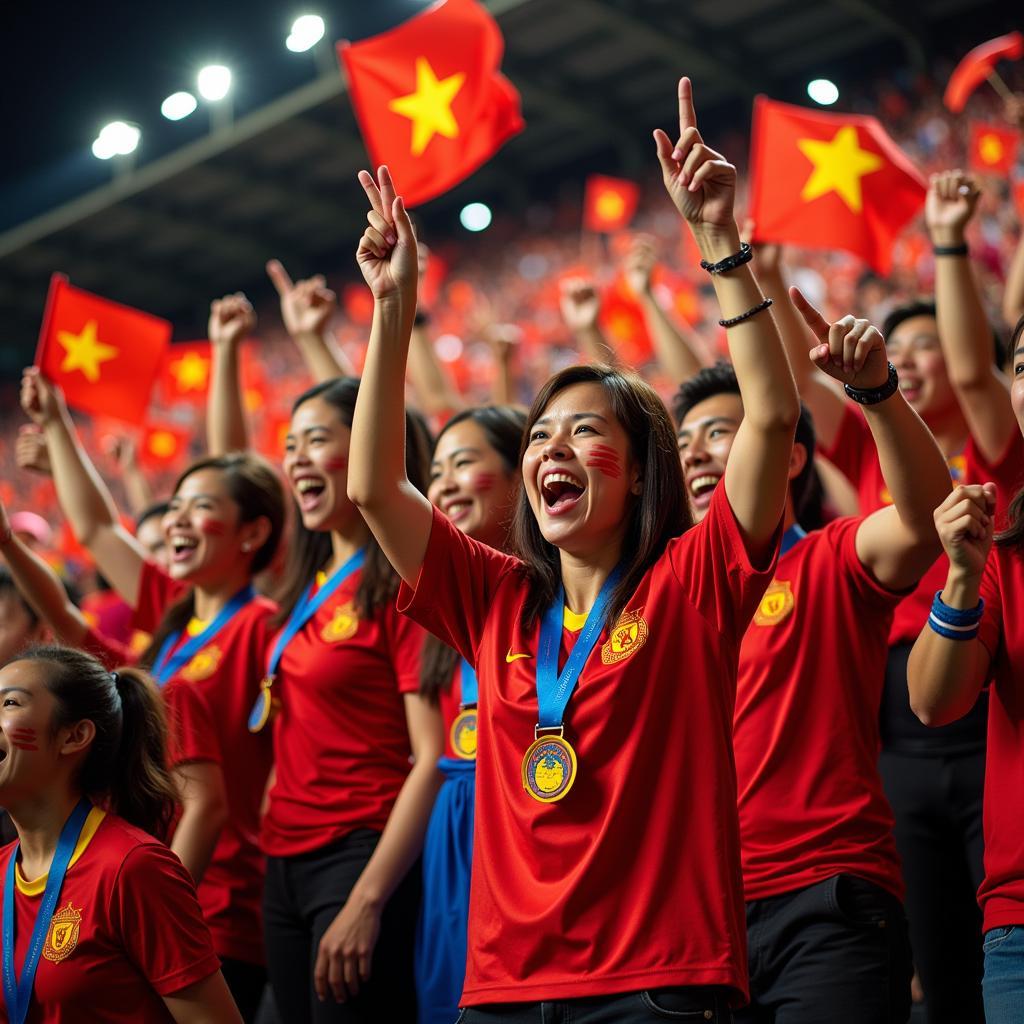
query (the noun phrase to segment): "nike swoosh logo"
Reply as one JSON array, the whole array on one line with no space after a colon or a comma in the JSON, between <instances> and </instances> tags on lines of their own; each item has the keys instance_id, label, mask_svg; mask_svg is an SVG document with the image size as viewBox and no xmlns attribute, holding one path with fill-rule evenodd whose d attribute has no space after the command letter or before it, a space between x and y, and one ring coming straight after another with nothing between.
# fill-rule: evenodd
<instances>
[{"instance_id":1,"label":"nike swoosh logo","mask_svg":"<svg viewBox=\"0 0 1024 1024\"><path fill-rule=\"evenodd\" d=\"M510 648L505 659L508 664L520 659L527 659L532 657L532 655L525 653L512 653L512 649Z\"/></svg>"}]
</instances>

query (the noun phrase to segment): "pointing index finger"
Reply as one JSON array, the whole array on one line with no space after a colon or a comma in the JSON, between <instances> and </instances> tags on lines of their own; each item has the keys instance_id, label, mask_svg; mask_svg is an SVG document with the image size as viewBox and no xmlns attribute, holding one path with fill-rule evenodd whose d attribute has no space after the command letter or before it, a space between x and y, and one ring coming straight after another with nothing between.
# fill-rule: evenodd
<instances>
[{"instance_id":1,"label":"pointing index finger","mask_svg":"<svg viewBox=\"0 0 1024 1024\"><path fill-rule=\"evenodd\" d=\"M281 262L274 258L266 263L266 270L279 295L283 297L293 288L293 283L288 273Z\"/></svg>"},{"instance_id":2,"label":"pointing index finger","mask_svg":"<svg viewBox=\"0 0 1024 1024\"><path fill-rule=\"evenodd\" d=\"M689 127L696 127L696 116L693 101L691 80L685 76L680 79L678 86L679 130L680 138Z\"/></svg>"},{"instance_id":3,"label":"pointing index finger","mask_svg":"<svg viewBox=\"0 0 1024 1024\"><path fill-rule=\"evenodd\" d=\"M820 312L810 303L796 286L790 288L789 293L795 307L801 315L807 325L820 342L828 344L830 325L822 316Z\"/></svg>"}]
</instances>

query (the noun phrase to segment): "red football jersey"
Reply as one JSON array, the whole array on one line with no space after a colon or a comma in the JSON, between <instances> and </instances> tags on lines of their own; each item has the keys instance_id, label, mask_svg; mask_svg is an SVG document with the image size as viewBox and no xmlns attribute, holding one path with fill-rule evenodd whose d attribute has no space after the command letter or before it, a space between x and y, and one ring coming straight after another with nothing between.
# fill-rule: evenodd
<instances>
[{"instance_id":1,"label":"red football jersey","mask_svg":"<svg viewBox=\"0 0 1024 1024\"><path fill-rule=\"evenodd\" d=\"M659 986L722 985L747 993L746 931L740 865L732 727L739 640L774 570L774 557L763 569L752 566L723 488L718 488L704 522L674 540L644 576L610 633L605 629L586 663L565 713L565 736L577 751L579 766L574 786L559 803L538 803L523 788L520 765L539 718L535 676L539 626L524 631L520 620L527 587L518 561L467 537L435 509L428 550L415 591L403 586L399 605L478 666L480 734L477 763L477 813L469 919L470 944L463 1004L587 997Z\"/></svg>"},{"instance_id":2,"label":"red football jersey","mask_svg":"<svg viewBox=\"0 0 1024 1024\"><path fill-rule=\"evenodd\" d=\"M171 763L204 762L219 764L224 778L229 814L198 889L198 896L220 956L263 964L262 923L263 856L259 846L260 809L272 760L272 740L267 732L252 734L247 727L249 713L257 698L266 667L267 649L274 631L270 621L277 609L273 602L258 596L242 609L167 682L162 691L169 718ZM145 566L139 600L154 627L167 604L181 594L175 582L149 562ZM190 639L186 634L172 651Z\"/></svg>"},{"instance_id":3,"label":"red football jersey","mask_svg":"<svg viewBox=\"0 0 1024 1024\"><path fill-rule=\"evenodd\" d=\"M322 848L360 827L382 831L410 768L411 751L402 695L419 691L420 657L425 633L388 604L378 609L372 619L360 616L354 600L361 575L358 571L347 578L287 646L280 662L274 689L283 706L274 724L275 778L263 824L262 842L265 853L286 857Z\"/></svg>"},{"instance_id":4,"label":"red football jersey","mask_svg":"<svg viewBox=\"0 0 1024 1024\"><path fill-rule=\"evenodd\" d=\"M219 965L188 874L174 855L155 839L120 819L94 808L87 820L65 879L40 957L28 1017L29 1024L143 1024L173 1021L162 1000L218 972ZM26 883L17 869L15 968L20 975L47 877ZM14 848L13 843L0 852L0 870L5 872ZM6 1008L0 998L0 1021L8 1021Z\"/></svg>"},{"instance_id":5,"label":"red football jersey","mask_svg":"<svg viewBox=\"0 0 1024 1024\"><path fill-rule=\"evenodd\" d=\"M902 900L903 882L893 834L894 821L877 768L880 743L878 719L887 653L887 638L895 607L905 594L888 591L869 574L856 554L856 535L862 518L844 518L806 536L780 557L776 573L741 643L734 732L745 899L762 899L805 887L840 873L849 873L878 884Z\"/></svg>"},{"instance_id":6,"label":"red football jersey","mask_svg":"<svg viewBox=\"0 0 1024 1024\"><path fill-rule=\"evenodd\" d=\"M978 892L986 930L1004 925L1024 925L1024 671L1024 560L1020 551L992 548L980 590L985 606L979 637L991 657L991 679L984 800L984 852L985 878Z\"/></svg>"},{"instance_id":7,"label":"red football jersey","mask_svg":"<svg viewBox=\"0 0 1024 1024\"><path fill-rule=\"evenodd\" d=\"M859 407L848 403L834 443L829 449L822 446L822 452L858 489L861 513L865 515L891 504L892 500L884 481L873 436ZM963 452L947 459L953 484L973 484L994 481L998 489L997 512L1001 515L1024 480L1024 438L1016 429L1005 453L995 464L988 463L970 436ZM914 642L927 620L935 592L943 588L948 568L948 560L943 554L925 575L917 588L897 607L889 639L891 645Z\"/></svg>"},{"instance_id":8,"label":"red football jersey","mask_svg":"<svg viewBox=\"0 0 1024 1024\"><path fill-rule=\"evenodd\" d=\"M79 645L81 649L95 657L109 670L114 671L118 666L135 664L138 660L138 655L130 645L122 643L101 632L94 628L89 628Z\"/></svg>"}]
</instances>

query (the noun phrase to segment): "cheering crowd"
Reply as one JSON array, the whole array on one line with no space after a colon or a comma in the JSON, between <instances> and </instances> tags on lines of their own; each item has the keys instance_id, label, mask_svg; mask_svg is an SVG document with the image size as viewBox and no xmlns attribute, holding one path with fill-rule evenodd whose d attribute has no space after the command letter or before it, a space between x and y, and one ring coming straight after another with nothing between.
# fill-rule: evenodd
<instances>
[{"instance_id":1,"label":"cheering crowd","mask_svg":"<svg viewBox=\"0 0 1024 1024\"><path fill-rule=\"evenodd\" d=\"M205 450L159 498L128 455L122 459L129 523L90 456L59 387L31 367L19 390L27 427L12 444L20 468L50 478L62 513L104 582L91 612L45 556L47 522L0 503L0 797L12 843L3 853L3 1011L10 1021L543 1022L598 1024L669 1019L751 1022L906 1022L916 992L931 1022L1018 1021L1024 994L1024 698L1015 669L1024 659L1024 244L988 239L1011 267L977 280L966 239L978 217L998 226L1013 216L955 168L931 175L925 211L935 295L877 309L835 311L836 294L865 299L872 281L824 296L824 266L786 268L780 246L742 241L733 164L701 138L690 79L680 80L678 131L653 133L664 190L657 224L687 237L711 329L689 330L657 300L654 239L633 239L622 257L651 341L649 382L629 367L602 323L598 287L583 275L560 281L560 308L578 350L525 397L509 325L488 323L490 404L469 404L435 351L423 302L425 254L388 168L360 173L368 220L355 257L373 303L358 355L325 333L335 298L321 277L295 282L278 262L268 264L289 338L314 383L291 399L279 467L255 451L242 382L241 344L256 327L251 303L239 293L213 301ZM989 322L995 297L1009 322Z\"/></svg>"}]
</instances>

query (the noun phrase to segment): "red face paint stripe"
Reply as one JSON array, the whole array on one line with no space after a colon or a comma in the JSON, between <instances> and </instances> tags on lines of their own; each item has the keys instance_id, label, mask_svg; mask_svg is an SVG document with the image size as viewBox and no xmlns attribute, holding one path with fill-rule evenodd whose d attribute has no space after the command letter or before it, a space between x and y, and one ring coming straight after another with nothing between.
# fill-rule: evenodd
<instances>
[{"instance_id":1,"label":"red face paint stripe","mask_svg":"<svg viewBox=\"0 0 1024 1024\"><path fill-rule=\"evenodd\" d=\"M208 536L223 536L226 532L226 527L222 522L215 520L202 520L199 524L200 531Z\"/></svg>"},{"instance_id":2,"label":"red face paint stripe","mask_svg":"<svg viewBox=\"0 0 1024 1024\"><path fill-rule=\"evenodd\" d=\"M29 743L25 741L21 741L12 738L12 745L18 749L28 751L38 751L39 747L34 744Z\"/></svg>"},{"instance_id":3,"label":"red face paint stripe","mask_svg":"<svg viewBox=\"0 0 1024 1024\"><path fill-rule=\"evenodd\" d=\"M18 727L11 730L11 735L17 737L34 741L37 735L35 730L27 727Z\"/></svg>"},{"instance_id":4,"label":"red face paint stripe","mask_svg":"<svg viewBox=\"0 0 1024 1024\"><path fill-rule=\"evenodd\" d=\"M335 471L346 469L348 465L348 461L346 457L342 456L334 456L328 459L327 458L325 465L328 470Z\"/></svg>"},{"instance_id":5,"label":"red face paint stripe","mask_svg":"<svg viewBox=\"0 0 1024 1024\"><path fill-rule=\"evenodd\" d=\"M480 473L475 478L474 484L478 491L484 491L492 488L497 479L496 474L490 473Z\"/></svg>"}]
</instances>

